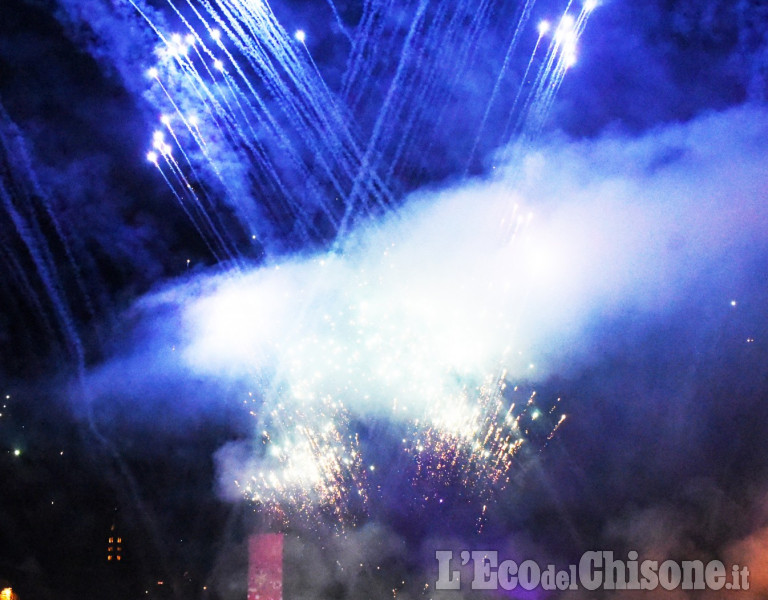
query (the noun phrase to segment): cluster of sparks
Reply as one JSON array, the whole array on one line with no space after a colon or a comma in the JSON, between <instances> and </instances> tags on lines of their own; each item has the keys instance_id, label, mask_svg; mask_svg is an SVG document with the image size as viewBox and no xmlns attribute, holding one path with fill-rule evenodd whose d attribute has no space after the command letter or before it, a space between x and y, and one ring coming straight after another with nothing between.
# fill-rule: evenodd
<instances>
[{"instance_id":1,"label":"cluster of sparks","mask_svg":"<svg viewBox=\"0 0 768 600\"><path fill-rule=\"evenodd\" d=\"M247 480L235 482L243 494L268 514L275 522L287 525L298 517L316 514L318 510L342 525L349 520L355 506L364 507L368 499L368 492L358 436L350 431L348 414L340 402L327 399L319 405L290 410L282 403L270 411L266 418L253 410L252 415L258 418L262 429L260 447L256 453L258 461L249 471Z\"/></svg>"},{"instance_id":2,"label":"cluster of sparks","mask_svg":"<svg viewBox=\"0 0 768 600\"><path fill-rule=\"evenodd\" d=\"M519 410L515 401L508 401L507 394L506 372L498 378L491 377L472 394L465 390L466 399L459 405L465 413L460 423L446 421L437 413L423 426L416 420L411 439L404 439L405 451L416 459L418 477L434 480L437 484L458 484L485 497L492 491L503 487L510 482L510 472L514 459L530 438L531 430L537 421L541 422L548 442L567 418L563 414L554 423L552 417L558 407L556 402L545 415L536 405L536 393L532 392ZM513 394L520 391L517 386L512 389Z\"/></svg>"},{"instance_id":3,"label":"cluster of sparks","mask_svg":"<svg viewBox=\"0 0 768 600\"><path fill-rule=\"evenodd\" d=\"M402 31L401 59L377 117L365 128L352 119L363 93L375 83L376 59L389 46L384 19L393 2L365 1L362 20L353 32L341 27L352 43L347 72L338 93L330 91L306 46L307 34L301 29L292 36L281 26L266 0L187 0L183 9L167 0L171 13L187 31L168 35L138 0L130 1L159 36L158 63L146 72L151 84L149 95L163 110L147 159L155 165L216 259L240 262L238 245L217 216L217 203L224 197L250 238L262 240L264 218L286 225L298 248L330 229L339 240L359 215L382 213L395 204L392 181L426 130L426 115L436 103L436 65L452 51L457 70L454 85L471 65L475 45L493 19L493 1L482 1L465 14L448 2L419 2L409 28ZM478 327L494 327L507 317L494 315L489 322L462 322L466 330L456 331L449 319L434 319L434 291L425 303L415 288L399 299L405 285L370 280L363 270L357 273L359 296L338 298L339 310L322 315L323 325L310 336L279 331L280 341L266 352L278 354L278 370L258 396L264 404L253 411L263 432L261 454L238 484L245 495L283 521L322 509L342 523L368 496L364 450L353 426L361 403L377 404L377 416L408 423L403 452L415 461L418 477L457 481L468 488L484 491L506 485L511 464L528 437L528 423L543 419L550 439L566 417L539 412L532 395L519 412L505 394L506 373L485 376L479 384L461 372L462 361L472 361ZM538 37L514 97L506 97L508 120L503 143L539 133L569 68L576 62L577 46L597 1L588 0L575 12L570 0L557 24L539 23ZM532 14L534 0L522 3L505 58L468 160L472 161L493 104L500 101L502 78ZM314 290L290 290L298 319L316 299ZM238 334L217 325L218 335ZM341 398L358 398L347 408Z\"/></svg>"},{"instance_id":4,"label":"cluster of sparks","mask_svg":"<svg viewBox=\"0 0 768 600\"><path fill-rule=\"evenodd\" d=\"M366 474L376 472L376 463L365 463L365 448L350 422L350 414L339 401L325 399L320 405L290 409L284 403L271 410L266 418L257 410L250 413L258 420L262 433L251 463L243 469L244 480L235 482L242 494L280 526L289 526L297 522L312 523L321 515L341 528L354 526L368 515L371 480ZM535 391L518 407L507 392L506 372L498 378L491 378L475 390L464 389L461 397L449 400L455 405L450 410L433 406L421 417L405 421L401 452L411 463L413 497L409 500L423 507L436 503L442 505L446 491L460 488L468 495L489 501L509 484L514 461L527 443L537 452L549 442L567 418L558 412L560 398L545 412L537 407ZM378 470L388 471L398 466L384 465ZM511 391L513 396L521 391L515 386ZM478 515L478 524L482 525L483 515Z\"/></svg>"}]
</instances>

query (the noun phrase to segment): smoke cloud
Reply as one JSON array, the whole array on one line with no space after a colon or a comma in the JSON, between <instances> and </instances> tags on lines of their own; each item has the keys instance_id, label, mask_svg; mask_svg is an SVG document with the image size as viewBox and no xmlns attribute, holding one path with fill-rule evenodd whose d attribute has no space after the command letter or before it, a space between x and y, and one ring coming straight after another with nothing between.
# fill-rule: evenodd
<instances>
[{"instance_id":1,"label":"smoke cloud","mask_svg":"<svg viewBox=\"0 0 768 600\"><path fill-rule=\"evenodd\" d=\"M650 323L679 313L701 285L725 311L736 311L746 269L764 254L768 213L763 198L767 178L765 110L747 106L704 116L688 124L664 127L635 139L616 135L582 143L556 139L500 165L497 177L414 194L401 211L357 229L332 251L287 259L248 270L196 274L143 298L132 311L133 331L121 356L91 373L91 390L109 389L110 402L115 401L114 376L131 382L127 389L145 389L138 413L157 414L151 406L173 390L175 410L192 414L203 404L213 420L216 408L233 407L244 401L257 419L281 404L308 411L332 395L358 418L396 421L440 415L440 427L457 427L466 416L463 392L503 366L509 381L544 382L560 377L578 378L599 371L620 350L604 345L612 323L627 313ZM657 505L609 518L595 533L606 543L661 555L716 548L760 563L755 553L762 525L740 537L724 532L699 548L685 543L700 527L700 518L683 519L684 508ZM649 407L664 405L670 427L656 430L659 447L678 448L685 422L696 424L691 399L659 400L667 388L690 389L688 374L671 372L652 390L619 389L621 375L604 379L599 385L617 398L645 395ZM223 447L216 455L220 492L231 501L239 495L233 480L247 480L258 468L279 468L248 452L251 443L239 442ZM573 417L584 421L595 407L588 402L573 407ZM538 548L521 525L520 545ZM696 452L679 446L679 461ZM608 461L623 470L624 454ZM555 496L565 491L552 484Z\"/></svg>"}]
</instances>

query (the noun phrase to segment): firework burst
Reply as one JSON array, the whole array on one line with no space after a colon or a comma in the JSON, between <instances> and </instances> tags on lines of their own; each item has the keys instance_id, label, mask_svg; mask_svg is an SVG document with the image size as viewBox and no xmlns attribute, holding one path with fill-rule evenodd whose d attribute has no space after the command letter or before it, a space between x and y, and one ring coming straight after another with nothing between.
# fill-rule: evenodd
<instances>
[{"instance_id":1,"label":"firework burst","mask_svg":"<svg viewBox=\"0 0 768 600\"><path fill-rule=\"evenodd\" d=\"M482 495L506 484L513 461L540 421L549 440L565 418L537 408L533 394L524 402L510 401L506 370L517 322L527 294L519 266L517 236L528 222L508 203L497 211L500 241L484 242L486 267L456 287L455 272L472 265L448 258L467 249L429 241L437 249L419 269L410 268L411 253L386 236L374 236L375 265L358 261L347 235L361 216L384 213L397 202L392 184L415 152L429 150L435 142L425 125L444 122L448 114L440 104L446 61L452 57L457 69L447 84L450 91L472 67L478 45L502 7L486 1L479 5L421 2L410 7L408 26L393 26L387 3L366 2L359 26L345 32L351 44L348 68L337 92L329 89L307 47L308 32L287 33L267 2L249 3L233 0L167 2L170 17L180 23L180 33L164 33L137 1L132 3L158 35L157 62L147 72L150 98L162 110L147 159L154 164L216 258L244 266L242 247L216 216L222 198L238 212L241 230L261 248L268 246L267 231L281 228L289 249L335 237L335 252L305 263L286 262L253 275L237 269L213 296L191 308L198 335L189 355L195 365L245 362L247 375L263 382L254 411L261 440L239 483L243 494L284 522L320 510L341 523L367 501L365 448L354 426L370 417L407 425L402 451L416 466L416 478L456 481ZM596 3L589 2L574 12L569 1L557 24L539 23L534 47L508 110L503 142L531 137L541 130ZM470 165L479 147L493 106L500 101L511 60L528 30L535 2L527 1L516 9L507 51L468 156ZM362 93L374 89L384 49L401 54L377 115L372 118L357 113Z\"/></svg>"}]
</instances>

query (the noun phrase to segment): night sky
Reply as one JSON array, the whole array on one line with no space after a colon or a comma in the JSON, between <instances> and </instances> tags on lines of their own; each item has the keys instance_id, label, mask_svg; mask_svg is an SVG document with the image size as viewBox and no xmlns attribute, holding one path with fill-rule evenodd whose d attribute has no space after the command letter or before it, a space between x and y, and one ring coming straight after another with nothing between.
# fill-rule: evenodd
<instances>
[{"instance_id":1,"label":"night sky","mask_svg":"<svg viewBox=\"0 0 768 600\"><path fill-rule=\"evenodd\" d=\"M751 567L751 591L666 594L670 598L768 598L768 147L768 6L759 1L602 1L586 16L573 48L557 26L568 1L275 0L261 25L222 17L213 34L199 23L206 3L141 0L1 0L0 19L0 575L23 598L245 598L245 539L255 531L285 531L285 598L631 598L641 592L433 593L437 549L496 549L505 557L568 565L595 548L671 560L716 559ZM516 403L525 442L494 481L470 452L443 476L432 473L447 425L425 426L423 414L454 416L455 393L480 403L484 384L504 369L502 404ZM266 468L285 478L300 453L285 440L303 427L323 443L359 450L338 480L365 488L367 499L330 500L311 489L304 505L277 493L260 503L235 484ZM124 562L106 563L107 540L112 524L126 538ZM562 54L562 80L540 79L555 39ZM567 14L585 15L576 0Z\"/></svg>"}]
</instances>

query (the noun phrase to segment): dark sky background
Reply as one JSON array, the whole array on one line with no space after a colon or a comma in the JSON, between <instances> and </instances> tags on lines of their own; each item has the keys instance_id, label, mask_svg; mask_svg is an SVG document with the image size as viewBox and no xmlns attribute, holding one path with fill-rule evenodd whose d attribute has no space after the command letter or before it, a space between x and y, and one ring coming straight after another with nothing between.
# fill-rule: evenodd
<instances>
[{"instance_id":1,"label":"dark sky background","mask_svg":"<svg viewBox=\"0 0 768 600\"><path fill-rule=\"evenodd\" d=\"M391 191L385 211L367 197L355 208L361 219L409 218L410 193L429 188L439 204L476 184L478 211L497 167L525 198L583 245L592 290L556 295L553 322L533 344L547 370L516 382L532 386L546 402L560 398L569 419L543 451L526 452L513 466L509 487L494 494L482 534L475 529L481 499L454 487L444 508L423 507L388 446L400 431L377 421L358 423L368 449L395 466L377 481L383 491L369 517L341 536L323 524L288 527L286 598L392 598L436 597L422 591L436 577L435 548L497 548L503 555L566 564L595 548L666 558L718 559L752 566L753 590L732 597L763 598L768 594L768 322L767 167L768 5L758 1L604 1L589 19L577 56L540 135L520 138L524 154L541 152L544 174L502 153L509 104L496 101L482 130L480 124L505 56L520 3L496 2L472 49L472 59L457 80L466 25L476 3L428 2L430 19L458 18L459 28L424 28L407 37L419 2L383 2L379 45L364 58L370 76L343 93L351 42L366 12L358 1L336 2L338 21L325 0L276 0L271 7L287 31L307 30L307 48L364 142L375 135L377 119L385 115L373 156ZM251 440L253 423L242 403L242 382L168 365L166 347L186 337L177 331L186 302L196 300L196 283L237 263L248 270L327 250L338 238L321 211L334 192L320 174L312 194L269 135L263 141L288 183L302 190L307 216L304 224L260 175L244 166L243 149L219 157L237 194L225 193L207 173L211 210L232 251L228 257L212 251L145 156L165 100L146 77L158 40L128 2L105 0L3 0L0 4L0 422L0 576L27 598L245 598L243 539L252 531L269 527L250 503L223 498L214 456L225 443ZM502 98L514 94L536 38L529 24L501 82ZM126 560L119 570L104 563L107 532L113 522L126 534ZM299 129L279 115L278 122L316 174L320 169ZM142 4L168 32L178 25L165 2ZM558 15L564 3L542 0L534 5L531 23ZM597 196L616 198L617 211L602 209ZM152 294L171 289L174 299L154 303ZM250 211L259 217L256 231L241 216ZM406 45L414 52L397 71ZM605 591L594 598L629 598Z\"/></svg>"}]
</instances>

